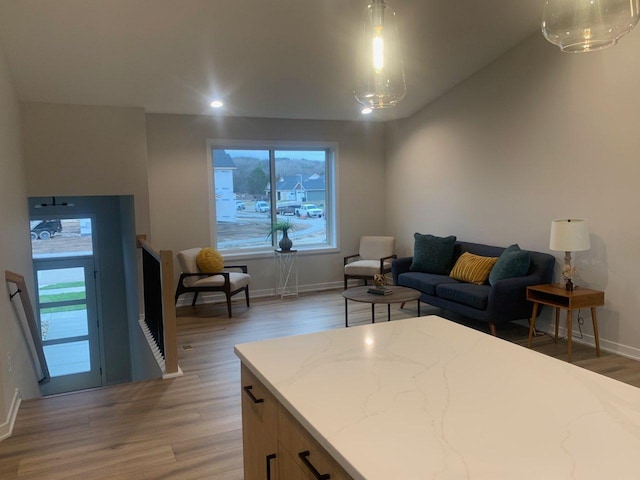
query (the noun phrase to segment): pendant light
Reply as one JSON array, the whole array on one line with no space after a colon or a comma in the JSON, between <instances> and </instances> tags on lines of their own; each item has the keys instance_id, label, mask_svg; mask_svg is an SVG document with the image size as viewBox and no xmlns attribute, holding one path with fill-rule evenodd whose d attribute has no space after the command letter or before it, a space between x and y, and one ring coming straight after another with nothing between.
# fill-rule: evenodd
<instances>
[{"instance_id":1,"label":"pendant light","mask_svg":"<svg viewBox=\"0 0 640 480\"><path fill-rule=\"evenodd\" d=\"M542 30L543 34L548 41L560 47L562 51L575 53L599 50L616 44L619 39L631 31L639 21L639 0L546 0L543 13Z\"/></svg>"},{"instance_id":2,"label":"pendant light","mask_svg":"<svg viewBox=\"0 0 640 480\"><path fill-rule=\"evenodd\" d=\"M355 97L358 102L368 108L377 109L394 107L404 98L406 91L405 81L399 45L399 38L395 13L385 0L372 0L363 13L363 30L358 48Z\"/></svg>"}]
</instances>

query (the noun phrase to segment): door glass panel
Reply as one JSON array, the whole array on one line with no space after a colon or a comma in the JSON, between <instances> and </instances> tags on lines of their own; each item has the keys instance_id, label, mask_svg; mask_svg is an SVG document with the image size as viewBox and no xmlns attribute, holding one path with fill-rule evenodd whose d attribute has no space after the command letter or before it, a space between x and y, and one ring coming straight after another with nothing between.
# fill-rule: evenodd
<instances>
[{"instance_id":1,"label":"door glass panel","mask_svg":"<svg viewBox=\"0 0 640 480\"><path fill-rule=\"evenodd\" d=\"M67 306L43 308L40 310L41 328L42 342L89 335L88 334L88 321L86 304L80 304Z\"/></svg>"},{"instance_id":2,"label":"door glass panel","mask_svg":"<svg viewBox=\"0 0 640 480\"><path fill-rule=\"evenodd\" d=\"M51 377L87 372L91 371L90 352L88 339L83 341L71 342L60 344L45 345L44 350Z\"/></svg>"},{"instance_id":3,"label":"door glass panel","mask_svg":"<svg viewBox=\"0 0 640 480\"><path fill-rule=\"evenodd\" d=\"M52 303L63 302L78 301L86 299L86 287L83 267L74 267L70 268L66 268L47 270L40 270L37 272L38 278L38 297L41 305Z\"/></svg>"},{"instance_id":4,"label":"door glass panel","mask_svg":"<svg viewBox=\"0 0 640 480\"><path fill-rule=\"evenodd\" d=\"M31 233L33 259L93 255L92 224L90 218L75 218L73 219L32 219L30 223Z\"/></svg>"}]
</instances>

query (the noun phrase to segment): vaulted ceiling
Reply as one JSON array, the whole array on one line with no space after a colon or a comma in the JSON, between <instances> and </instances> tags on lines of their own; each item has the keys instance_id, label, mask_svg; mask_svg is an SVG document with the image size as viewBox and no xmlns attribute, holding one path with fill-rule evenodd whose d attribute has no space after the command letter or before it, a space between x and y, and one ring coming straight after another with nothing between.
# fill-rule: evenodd
<instances>
[{"instance_id":1,"label":"vaulted ceiling","mask_svg":"<svg viewBox=\"0 0 640 480\"><path fill-rule=\"evenodd\" d=\"M21 101L113 106L136 106L157 113L211 114L209 103L214 96L224 98L225 108L215 114L251 117L341 120L357 120L363 118L353 96L355 48L360 27L360 13L368 3L364 0L0 0L0 39ZM408 117L539 29L543 0L389 0L398 16L408 94L396 109L373 112L372 121Z\"/></svg>"}]
</instances>

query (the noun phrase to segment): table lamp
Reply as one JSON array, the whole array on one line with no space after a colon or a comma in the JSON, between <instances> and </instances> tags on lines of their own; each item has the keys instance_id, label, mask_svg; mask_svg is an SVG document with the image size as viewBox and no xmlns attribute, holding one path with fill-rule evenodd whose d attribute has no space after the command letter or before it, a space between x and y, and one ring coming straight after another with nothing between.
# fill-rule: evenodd
<instances>
[{"instance_id":1,"label":"table lamp","mask_svg":"<svg viewBox=\"0 0 640 480\"><path fill-rule=\"evenodd\" d=\"M574 287L572 279L576 269L571 264L571 252L590 250L590 241L587 223L585 219L557 219L552 221L550 237L550 249L556 251L564 251L565 255L562 273L566 283L565 286L568 291L573 291Z\"/></svg>"}]
</instances>

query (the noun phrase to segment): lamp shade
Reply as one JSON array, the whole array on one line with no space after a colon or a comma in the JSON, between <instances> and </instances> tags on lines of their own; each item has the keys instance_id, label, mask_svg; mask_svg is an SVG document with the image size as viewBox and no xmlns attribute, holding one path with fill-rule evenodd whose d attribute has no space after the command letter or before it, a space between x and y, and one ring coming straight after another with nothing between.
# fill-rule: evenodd
<instances>
[{"instance_id":1,"label":"lamp shade","mask_svg":"<svg viewBox=\"0 0 640 480\"><path fill-rule=\"evenodd\" d=\"M575 53L599 50L616 44L619 39L628 33L635 27L639 20L640 0L546 0L543 13L542 30L543 34L548 41L560 47L562 51Z\"/></svg>"},{"instance_id":2,"label":"lamp shade","mask_svg":"<svg viewBox=\"0 0 640 480\"><path fill-rule=\"evenodd\" d=\"M562 251L569 252L582 251L590 249L590 241L587 221L583 219L557 219L552 221L550 239L550 249L556 251Z\"/></svg>"}]
</instances>

